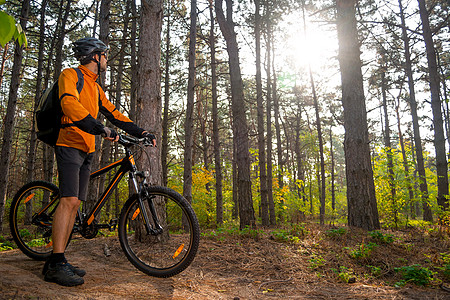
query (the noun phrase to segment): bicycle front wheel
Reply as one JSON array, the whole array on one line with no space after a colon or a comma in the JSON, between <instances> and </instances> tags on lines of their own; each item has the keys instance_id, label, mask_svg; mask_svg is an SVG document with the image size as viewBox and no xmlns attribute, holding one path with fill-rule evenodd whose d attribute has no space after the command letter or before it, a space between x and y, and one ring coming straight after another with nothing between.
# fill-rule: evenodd
<instances>
[{"instance_id":1,"label":"bicycle front wheel","mask_svg":"<svg viewBox=\"0 0 450 300\"><path fill-rule=\"evenodd\" d=\"M137 195L133 196L127 201L122 210L119 223L119 238L122 248L128 259L136 268L149 275L157 277L168 277L176 275L188 267L195 257L199 244L200 232L198 220L190 204L178 193L166 187L153 186L147 188L147 197L143 198L144 210L140 207ZM145 226L144 212L152 228L156 228L158 222L163 231L154 235L148 235Z\"/></svg>"},{"instance_id":2,"label":"bicycle front wheel","mask_svg":"<svg viewBox=\"0 0 450 300\"><path fill-rule=\"evenodd\" d=\"M22 252L31 258L37 260L44 260L49 257L52 251L52 241L51 239L53 214L59 201L59 191L58 187L51 183L43 181L33 181L22 187L15 195L11 204L10 211L10 228L12 236Z\"/></svg>"}]
</instances>

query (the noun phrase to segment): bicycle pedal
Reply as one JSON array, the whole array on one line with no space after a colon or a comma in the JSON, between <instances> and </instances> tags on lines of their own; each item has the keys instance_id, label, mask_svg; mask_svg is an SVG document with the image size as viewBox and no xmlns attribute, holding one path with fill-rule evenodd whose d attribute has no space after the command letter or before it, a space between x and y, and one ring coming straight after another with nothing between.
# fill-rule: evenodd
<instances>
[{"instance_id":1,"label":"bicycle pedal","mask_svg":"<svg viewBox=\"0 0 450 300\"><path fill-rule=\"evenodd\" d=\"M109 223L109 230L111 231L115 231L118 223L118 219L116 218L112 219L111 219Z\"/></svg>"}]
</instances>

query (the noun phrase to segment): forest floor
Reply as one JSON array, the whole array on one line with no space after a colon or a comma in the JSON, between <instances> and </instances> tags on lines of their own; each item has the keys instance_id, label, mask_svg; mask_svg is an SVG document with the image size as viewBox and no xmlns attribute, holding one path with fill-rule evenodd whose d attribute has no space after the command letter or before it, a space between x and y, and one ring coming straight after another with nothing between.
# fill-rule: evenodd
<instances>
[{"instance_id":1,"label":"forest floor","mask_svg":"<svg viewBox=\"0 0 450 300\"><path fill-rule=\"evenodd\" d=\"M309 224L287 229L232 231L206 231L201 239L198 253L192 265L180 274L168 279L154 278L141 273L130 264L122 253L117 237L99 237L92 240L76 239L69 245L66 256L72 264L82 267L87 271L84 284L77 287L63 287L44 281L41 272L43 263L29 259L17 249L0 252L0 299L234 299L440 299L450 299L450 277L444 267L450 268L450 242L448 233L423 231L411 229L389 233L385 230L376 238L363 231L326 227ZM395 287L404 277L395 268L418 264L424 267L412 277L427 280L427 286L419 286L411 283L414 279ZM110 250L111 256L104 255L105 246Z\"/></svg>"}]
</instances>

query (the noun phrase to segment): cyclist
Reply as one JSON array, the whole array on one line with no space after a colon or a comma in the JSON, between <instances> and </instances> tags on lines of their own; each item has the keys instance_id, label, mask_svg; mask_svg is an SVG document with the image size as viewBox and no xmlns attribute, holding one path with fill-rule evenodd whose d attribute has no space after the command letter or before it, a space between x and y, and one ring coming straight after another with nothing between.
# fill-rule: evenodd
<instances>
[{"instance_id":1,"label":"cyclist","mask_svg":"<svg viewBox=\"0 0 450 300\"><path fill-rule=\"evenodd\" d=\"M139 138L148 137L156 147L155 136L134 124L131 120L119 112L110 101L106 98L105 93L96 81L101 72L106 72L108 48L103 42L95 38L88 37L80 39L73 43L74 54L81 64L77 67L83 72L84 84L79 94L76 86L78 79L76 69L65 69L61 74L58 81L59 87L59 93L63 115L61 123L61 127L55 149L59 178L59 184L61 199L54 216L52 227L53 252L44 265L43 272L45 281L53 282L65 286L76 286L84 283L85 271L68 263L64 255L65 249L74 224L77 210L81 202L86 200L90 170L90 166L95 148L95 135L101 135L106 139L117 142L119 137L114 129L106 127L95 119L100 111L113 124L130 134Z\"/></svg>"}]
</instances>

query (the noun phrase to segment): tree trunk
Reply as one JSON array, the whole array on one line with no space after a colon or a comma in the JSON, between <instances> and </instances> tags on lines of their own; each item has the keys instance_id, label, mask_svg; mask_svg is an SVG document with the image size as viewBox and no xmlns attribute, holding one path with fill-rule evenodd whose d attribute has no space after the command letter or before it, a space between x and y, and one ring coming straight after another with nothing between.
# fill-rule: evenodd
<instances>
[{"instance_id":1,"label":"tree trunk","mask_svg":"<svg viewBox=\"0 0 450 300\"><path fill-rule=\"evenodd\" d=\"M130 46L131 49L130 52L131 80L130 103L130 116L129 114L130 119L136 121L137 114L136 111L137 93L139 81L138 74L138 67L136 59L137 55L136 56L137 24L138 15L136 7L136 0L129 0L129 5L131 5L131 12L132 18Z\"/></svg>"},{"instance_id":2,"label":"tree trunk","mask_svg":"<svg viewBox=\"0 0 450 300\"><path fill-rule=\"evenodd\" d=\"M257 118L258 138L259 170L260 174L259 178L260 180L261 214L262 226L269 226L269 218L268 199L266 166L265 141L263 96L262 89L261 62L261 27L260 4L260 0L255 0L255 23L256 67L256 79L257 101Z\"/></svg>"},{"instance_id":3,"label":"tree trunk","mask_svg":"<svg viewBox=\"0 0 450 300\"><path fill-rule=\"evenodd\" d=\"M171 13L171 2L167 0L167 23L165 41L166 45L164 62L165 60L164 77L164 100L163 107L162 134L161 148L162 170L162 182L164 186L167 186L168 180L168 165L167 161L168 157L169 141L169 115L170 85L170 60L171 42L170 38L171 26L170 19Z\"/></svg>"},{"instance_id":4,"label":"tree trunk","mask_svg":"<svg viewBox=\"0 0 450 300\"><path fill-rule=\"evenodd\" d=\"M273 190L273 174L272 151L272 140L273 136L272 131L272 99L273 95L272 90L272 78L271 73L272 33L270 24L268 22L267 27L266 36L266 47L267 63L266 67L267 79L266 83L267 87L266 102L266 111L267 133L267 188L269 211L269 221L270 225L276 225L276 218L274 205ZM268 8L268 3L266 2L265 10L266 14L265 19L270 21L270 11Z\"/></svg>"},{"instance_id":5,"label":"tree trunk","mask_svg":"<svg viewBox=\"0 0 450 300\"><path fill-rule=\"evenodd\" d=\"M93 156L91 167L94 171L101 167L106 166L109 160L109 155L111 147L111 142L104 140L104 142L99 134L95 138L95 146L96 150ZM109 43L109 30L110 32L109 20L111 0L102 0L100 4L100 10L98 14L100 30L99 31L99 39L104 42L108 47ZM88 213L99 198L99 193L103 191L106 176L104 175L90 182L88 188L88 195L85 205L83 207L83 212ZM98 81L101 87L107 92L105 85L106 71L100 74ZM97 117L97 120L103 123L105 118L100 113ZM111 123L107 123L108 128L112 126Z\"/></svg>"},{"instance_id":6,"label":"tree trunk","mask_svg":"<svg viewBox=\"0 0 450 300\"><path fill-rule=\"evenodd\" d=\"M383 104L384 116L385 121L384 136L384 144L386 151L388 178L389 185L391 190L391 199L392 211L394 220L393 221L397 229L398 219L398 210L396 200L396 190L394 178L395 178L392 149L391 142L390 131L389 118L387 106L386 84L385 73L385 67L383 64L381 67L381 84Z\"/></svg>"},{"instance_id":7,"label":"tree trunk","mask_svg":"<svg viewBox=\"0 0 450 300\"><path fill-rule=\"evenodd\" d=\"M407 186L408 192L411 208L411 215L412 219L415 219L416 215L414 208L415 205L413 188L411 180L410 172L409 171L408 160L405 147L405 144L401 128L400 111L399 113L400 105L400 97L398 97L398 103L396 107L396 112L399 140L400 145L402 154L403 166L407 183Z\"/></svg>"},{"instance_id":8,"label":"tree trunk","mask_svg":"<svg viewBox=\"0 0 450 300\"><path fill-rule=\"evenodd\" d=\"M295 149L297 169L297 181L296 185L298 197L303 200L303 206L306 206L305 182L305 176L303 164L302 160L303 158L301 149L300 144L301 120L301 108L300 99L298 95L296 96L298 103L298 107L296 119L296 123L295 132L296 136L295 141Z\"/></svg>"},{"instance_id":9,"label":"tree trunk","mask_svg":"<svg viewBox=\"0 0 450 300\"><path fill-rule=\"evenodd\" d=\"M3 233L3 221L8 182L8 177L10 165L10 155L13 135L14 131L15 115L17 104L18 91L20 83L20 75L22 66L23 52L23 46L21 46L16 42L15 44L14 59L12 70L7 109L3 126L3 136L0 160L0 174L2 174L0 181L0 233ZM27 24L30 7L30 0L23 0L22 5L20 19L20 25L25 32Z\"/></svg>"},{"instance_id":10,"label":"tree trunk","mask_svg":"<svg viewBox=\"0 0 450 300\"><path fill-rule=\"evenodd\" d=\"M277 169L277 174L278 184L281 191L284 186L284 182L283 177L284 169L283 150L281 138L280 117L279 108L279 104L277 92L277 78L275 68L275 47L273 42L272 44L272 72L273 70L272 76L273 80L272 87L272 97L274 112L274 116L275 130L277 145L277 162L278 160Z\"/></svg>"},{"instance_id":11,"label":"tree trunk","mask_svg":"<svg viewBox=\"0 0 450 300\"><path fill-rule=\"evenodd\" d=\"M222 171L221 151L219 130L220 126L220 120L218 116L218 106L217 83L215 38L214 29L214 23L213 5L212 0L210 0L209 10L210 14L210 34L209 38L211 53L211 81L212 103L213 134L214 153L215 173L216 185L215 183L216 193L216 224L219 226L223 224L223 194Z\"/></svg>"},{"instance_id":12,"label":"tree trunk","mask_svg":"<svg viewBox=\"0 0 450 300\"><path fill-rule=\"evenodd\" d=\"M440 55L439 51L436 51L436 55L438 67L439 68L440 76L442 79L442 94L444 101L442 101L442 108L444 116L444 122L446 133L446 139L448 144L449 150L450 148L450 111L448 97L448 92L446 82L446 74L441 62ZM447 160L450 160L450 150L447 154Z\"/></svg>"},{"instance_id":13,"label":"tree trunk","mask_svg":"<svg viewBox=\"0 0 450 300\"><path fill-rule=\"evenodd\" d=\"M425 0L418 0L419 6L419 11L422 23L424 41L425 41L426 52L428 64L429 82L431 94L431 103L433 115L434 141L436 156L437 184L438 188L437 204L443 211L447 211L449 208L449 203L446 198L449 194L448 179L448 170L445 146L445 141L440 98L439 94L440 90L440 81L437 67L436 54L429 22L429 18L425 3Z\"/></svg>"},{"instance_id":14,"label":"tree trunk","mask_svg":"<svg viewBox=\"0 0 450 300\"><path fill-rule=\"evenodd\" d=\"M240 226L241 230L247 226L254 226L255 219L253 206L251 186L249 146L245 104L244 99L243 84L239 62L239 52L234 25L232 18L232 0L227 0L227 18L225 18L222 6L222 0L215 0L215 6L216 14L221 30L226 41L229 61L230 74L232 97L233 133L236 141L237 151L238 188L239 198L239 206Z\"/></svg>"},{"instance_id":15,"label":"tree trunk","mask_svg":"<svg viewBox=\"0 0 450 300\"><path fill-rule=\"evenodd\" d=\"M94 19L94 23L92 29L92 37L96 37L96 30L98 22L99 10L99 1L101 0L94 0L95 2L95 8Z\"/></svg>"},{"instance_id":16,"label":"tree trunk","mask_svg":"<svg viewBox=\"0 0 450 300\"><path fill-rule=\"evenodd\" d=\"M192 161L193 153L193 133L194 125L193 114L194 106L196 67L195 65L196 61L196 35L197 13L196 14L197 4L196 0L191 0L190 25L189 48L189 61L187 94L186 115L184 127L185 131L184 158L183 195L191 204L192 200L192 173L193 159Z\"/></svg>"},{"instance_id":17,"label":"tree trunk","mask_svg":"<svg viewBox=\"0 0 450 300\"><path fill-rule=\"evenodd\" d=\"M368 135L367 118L365 103L358 36L355 13L356 0L337 0L337 24L339 47L339 60L342 84L342 99L344 111L344 121L345 135L344 144L346 167L348 211L348 225L370 230L379 229L380 225L377 207Z\"/></svg>"},{"instance_id":18,"label":"tree trunk","mask_svg":"<svg viewBox=\"0 0 450 300\"><path fill-rule=\"evenodd\" d=\"M161 80L160 67L160 40L162 21L162 0L147 0L142 1L141 12L141 22L139 40L139 81L137 97L138 124L143 128L155 134L158 141L161 140L161 89L160 84ZM150 160L141 159L142 170L148 170L150 175L147 179L149 184L160 185L162 180L161 154L158 147L152 147L147 150L149 154Z\"/></svg>"},{"instance_id":19,"label":"tree trunk","mask_svg":"<svg viewBox=\"0 0 450 300\"><path fill-rule=\"evenodd\" d=\"M333 144L332 125L330 125L330 133L329 131L330 139L330 151L331 167L331 171L330 169L331 175L331 201L332 205L333 215L334 216L336 206L335 191L335 170L334 172L335 166L335 162Z\"/></svg>"},{"instance_id":20,"label":"tree trunk","mask_svg":"<svg viewBox=\"0 0 450 300\"><path fill-rule=\"evenodd\" d=\"M44 0L41 4L41 6L39 36L38 57L36 77L35 95L34 102L34 112L36 111L39 99L40 99L42 88L42 78L44 58L45 36L45 13L48 1ZM33 114L33 119L32 126L30 134L30 143L27 161L27 176L26 178L27 182L31 182L34 177L34 170L36 155L37 138L34 119L34 113Z\"/></svg>"},{"instance_id":21,"label":"tree trunk","mask_svg":"<svg viewBox=\"0 0 450 300\"><path fill-rule=\"evenodd\" d=\"M419 175L420 185L420 189L422 197L423 215L423 220L432 222L433 220L431 208L428 202L429 195L428 194L428 189L425 171L422 143L421 143L419 120L417 110L417 103L415 97L415 91L414 82L410 52L409 39L407 35L406 27L402 4L402 0L399 0L400 11L402 27L402 38L404 42L405 58L405 71L408 78L409 94L409 102L412 118L415 150L417 159L417 171Z\"/></svg>"},{"instance_id":22,"label":"tree trunk","mask_svg":"<svg viewBox=\"0 0 450 300\"><path fill-rule=\"evenodd\" d=\"M100 6L99 20L100 28L99 39L103 42L104 42L106 46L108 46L110 41L109 35L110 33L110 28L111 0L102 0ZM105 86L106 72L102 72L99 77L100 84L104 90Z\"/></svg>"},{"instance_id":23,"label":"tree trunk","mask_svg":"<svg viewBox=\"0 0 450 300\"><path fill-rule=\"evenodd\" d=\"M64 14L61 22L61 26L59 28L58 37L56 41L55 52L55 57L54 61L55 65L53 80L54 82L58 79L60 74L62 70L63 56L63 52L64 40L66 33L66 26L69 15L72 2L72 0L68 0L64 9Z\"/></svg>"},{"instance_id":24,"label":"tree trunk","mask_svg":"<svg viewBox=\"0 0 450 300\"><path fill-rule=\"evenodd\" d=\"M320 192L320 224L324 226L325 220L325 203L326 193L325 170L324 151L322 131L321 125L321 121L317 96L316 92L315 83L312 72L311 65L309 62L308 68L311 86L313 97L314 106L316 118L316 125L318 137L319 146L320 166ZM305 40L307 36L306 18L305 15L304 2L303 0L302 5L303 21Z\"/></svg>"}]
</instances>

